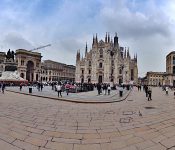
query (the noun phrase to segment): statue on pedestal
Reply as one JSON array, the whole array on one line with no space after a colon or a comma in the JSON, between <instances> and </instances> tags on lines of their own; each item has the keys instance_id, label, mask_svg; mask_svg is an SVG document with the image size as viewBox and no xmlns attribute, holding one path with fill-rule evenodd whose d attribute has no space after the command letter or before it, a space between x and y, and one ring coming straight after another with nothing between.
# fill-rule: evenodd
<instances>
[{"instance_id":1,"label":"statue on pedestal","mask_svg":"<svg viewBox=\"0 0 175 150\"><path fill-rule=\"evenodd\" d=\"M10 49L9 49L6 55L6 59L4 63L5 67L5 71L13 71L17 70L17 64L15 63L14 56L15 55L14 51L10 51Z\"/></svg>"},{"instance_id":2,"label":"statue on pedestal","mask_svg":"<svg viewBox=\"0 0 175 150\"><path fill-rule=\"evenodd\" d=\"M6 60L8 60L12 59L14 63L14 55L15 55L14 51L10 51L10 49L9 49L6 56Z\"/></svg>"}]
</instances>

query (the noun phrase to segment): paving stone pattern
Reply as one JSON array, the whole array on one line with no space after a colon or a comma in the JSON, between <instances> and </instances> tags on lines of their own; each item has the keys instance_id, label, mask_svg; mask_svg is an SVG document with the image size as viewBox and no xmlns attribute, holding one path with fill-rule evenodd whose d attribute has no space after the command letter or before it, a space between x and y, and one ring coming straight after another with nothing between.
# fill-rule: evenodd
<instances>
[{"instance_id":1,"label":"paving stone pattern","mask_svg":"<svg viewBox=\"0 0 175 150\"><path fill-rule=\"evenodd\" d=\"M153 88L153 101L147 101L144 92L138 92L136 88L133 90L125 101L113 103L99 104L91 104L73 103L61 101L56 101L49 99L16 93L9 92L5 91L5 94L0 93L0 149L5 150L143 150L175 150L175 100L173 96L173 91L171 91L167 97L161 88ZM154 109L147 109L144 107L154 107Z\"/></svg>"}]
</instances>

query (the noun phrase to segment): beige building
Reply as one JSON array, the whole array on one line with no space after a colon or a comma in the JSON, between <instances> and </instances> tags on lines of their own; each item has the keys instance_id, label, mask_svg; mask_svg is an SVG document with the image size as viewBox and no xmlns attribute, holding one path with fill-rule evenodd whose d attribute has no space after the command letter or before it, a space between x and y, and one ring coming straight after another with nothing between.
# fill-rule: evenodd
<instances>
[{"instance_id":1,"label":"beige building","mask_svg":"<svg viewBox=\"0 0 175 150\"><path fill-rule=\"evenodd\" d=\"M137 55L133 57L135 58L131 58L129 51L129 48L127 49L119 45L118 40L117 33L114 38L114 43L110 35L106 33L105 40L98 40L97 34L93 39L92 47L88 53L87 44L85 50L85 55L84 57L80 57L80 51L77 52L76 61L76 66L75 81L83 83L83 82L90 83L88 82L95 83L109 83L111 82L120 84L121 83L127 84L132 82L137 83L138 81Z\"/></svg>"},{"instance_id":2,"label":"beige building","mask_svg":"<svg viewBox=\"0 0 175 150\"><path fill-rule=\"evenodd\" d=\"M175 51L173 51L169 53L166 57L166 72L147 72L146 78L147 80L147 84L152 85L165 85L174 86L175 88Z\"/></svg>"},{"instance_id":3,"label":"beige building","mask_svg":"<svg viewBox=\"0 0 175 150\"><path fill-rule=\"evenodd\" d=\"M175 51L173 51L169 53L166 57L166 76L164 78L164 84L166 85L175 86Z\"/></svg>"},{"instance_id":4,"label":"beige building","mask_svg":"<svg viewBox=\"0 0 175 150\"><path fill-rule=\"evenodd\" d=\"M160 86L164 84L164 77L166 74L166 72L154 72L150 71L152 72L147 72L146 78L147 76L146 80L147 78L147 84L149 85Z\"/></svg>"},{"instance_id":5,"label":"beige building","mask_svg":"<svg viewBox=\"0 0 175 150\"><path fill-rule=\"evenodd\" d=\"M41 77L41 81L45 82L52 81L61 81L65 80L74 81L75 79L75 66L71 65L67 65L59 62L57 62L50 60L46 60L42 63L41 68L41 73L42 71Z\"/></svg>"},{"instance_id":6,"label":"beige building","mask_svg":"<svg viewBox=\"0 0 175 150\"><path fill-rule=\"evenodd\" d=\"M52 81L57 81L64 80L75 81L75 66L71 65L68 65L61 63L49 60L44 60L46 61L41 62L41 57L42 59L41 53L30 51L23 49L17 49L15 55L15 59L12 61L8 62L6 59L6 53L4 52L0 52L0 77L3 71L8 71L8 69L14 69L15 66L17 70L21 77L29 81L30 82L41 81L45 82ZM13 67L14 68L9 68L9 67Z\"/></svg>"},{"instance_id":7,"label":"beige building","mask_svg":"<svg viewBox=\"0 0 175 150\"><path fill-rule=\"evenodd\" d=\"M16 56L17 70L22 78L23 78L29 81L30 82L36 81L40 81L41 71L40 73L41 67L41 57L42 59L41 53L35 52L30 51L22 49L18 49L17 51L16 49L16 54L15 54Z\"/></svg>"},{"instance_id":8,"label":"beige building","mask_svg":"<svg viewBox=\"0 0 175 150\"><path fill-rule=\"evenodd\" d=\"M6 53L4 52L0 52L0 75L1 77L3 70L4 72L5 67L4 64L6 56Z\"/></svg>"}]
</instances>

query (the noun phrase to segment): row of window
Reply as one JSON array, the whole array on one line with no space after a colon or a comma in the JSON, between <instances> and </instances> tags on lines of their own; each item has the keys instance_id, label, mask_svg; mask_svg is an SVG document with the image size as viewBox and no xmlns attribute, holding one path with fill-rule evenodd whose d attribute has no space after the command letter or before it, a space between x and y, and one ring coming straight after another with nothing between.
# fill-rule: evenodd
<instances>
[{"instance_id":1,"label":"row of window","mask_svg":"<svg viewBox=\"0 0 175 150\"><path fill-rule=\"evenodd\" d=\"M122 69L119 69L119 74L122 74ZM111 71L111 74L115 73L114 72L113 68ZM82 74L84 74L84 70L82 68ZM89 70L88 73L91 74L91 70ZM127 70L126 73L127 75Z\"/></svg>"}]
</instances>

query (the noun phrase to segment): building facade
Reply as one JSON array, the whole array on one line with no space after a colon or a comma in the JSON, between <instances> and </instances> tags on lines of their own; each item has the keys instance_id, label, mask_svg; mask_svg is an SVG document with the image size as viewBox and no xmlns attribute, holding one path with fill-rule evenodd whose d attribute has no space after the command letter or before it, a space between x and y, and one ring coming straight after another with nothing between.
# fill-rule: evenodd
<instances>
[{"instance_id":1,"label":"building facade","mask_svg":"<svg viewBox=\"0 0 175 150\"><path fill-rule=\"evenodd\" d=\"M42 58L41 53L30 51L23 49L18 49L17 51L16 49L15 57L12 61L11 57L8 61L6 57L8 57L7 56L5 52L0 52L0 77L3 71L13 71L17 70L21 77L30 82L34 82L38 81L41 82L64 81L75 81L75 66L71 65L67 65L63 63L57 62L50 60L44 60L42 63L41 58ZM17 68L14 70L15 66ZM7 70L10 69L12 70Z\"/></svg>"},{"instance_id":2,"label":"building facade","mask_svg":"<svg viewBox=\"0 0 175 150\"><path fill-rule=\"evenodd\" d=\"M70 81L74 81L75 79L75 66L71 65L67 65L59 62L57 62L50 60L45 60L42 62L41 69L41 81L45 82L52 81L68 81L66 80Z\"/></svg>"},{"instance_id":3,"label":"building facade","mask_svg":"<svg viewBox=\"0 0 175 150\"><path fill-rule=\"evenodd\" d=\"M164 84L167 85L174 86L175 88L175 51L173 51L169 53L166 57L166 74L164 78Z\"/></svg>"},{"instance_id":4,"label":"building facade","mask_svg":"<svg viewBox=\"0 0 175 150\"><path fill-rule=\"evenodd\" d=\"M17 70L20 75L20 77L21 77L29 81L30 82L36 81L40 81L41 71L41 57L42 59L41 53L29 51L23 49L20 49L16 50L16 52L15 57L16 55Z\"/></svg>"},{"instance_id":5,"label":"building facade","mask_svg":"<svg viewBox=\"0 0 175 150\"><path fill-rule=\"evenodd\" d=\"M126 51L126 48L120 46L118 42L118 40L117 33L114 38L114 43L112 38L110 38L110 35L106 33L105 40L98 40L98 37L93 37L93 41L91 50L88 53L87 44L86 45L85 52L85 56L81 57L80 51L77 51L76 60L76 67L75 80L76 82L85 83L83 82L90 83L109 83L111 82L119 84L123 83L124 84L128 84L132 82L137 83L138 79L137 54L133 59L132 59L129 52L129 47Z\"/></svg>"},{"instance_id":6,"label":"building facade","mask_svg":"<svg viewBox=\"0 0 175 150\"><path fill-rule=\"evenodd\" d=\"M1 77L3 70L4 72L5 67L4 64L6 56L6 53L4 52L0 52L0 75Z\"/></svg>"},{"instance_id":7,"label":"building facade","mask_svg":"<svg viewBox=\"0 0 175 150\"><path fill-rule=\"evenodd\" d=\"M150 85L156 86L160 86L164 85L164 78L166 74L166 72L147 72L146 78L147 76L146 80L147 78L147 84Z\"/></svg>"}]
</instances>

